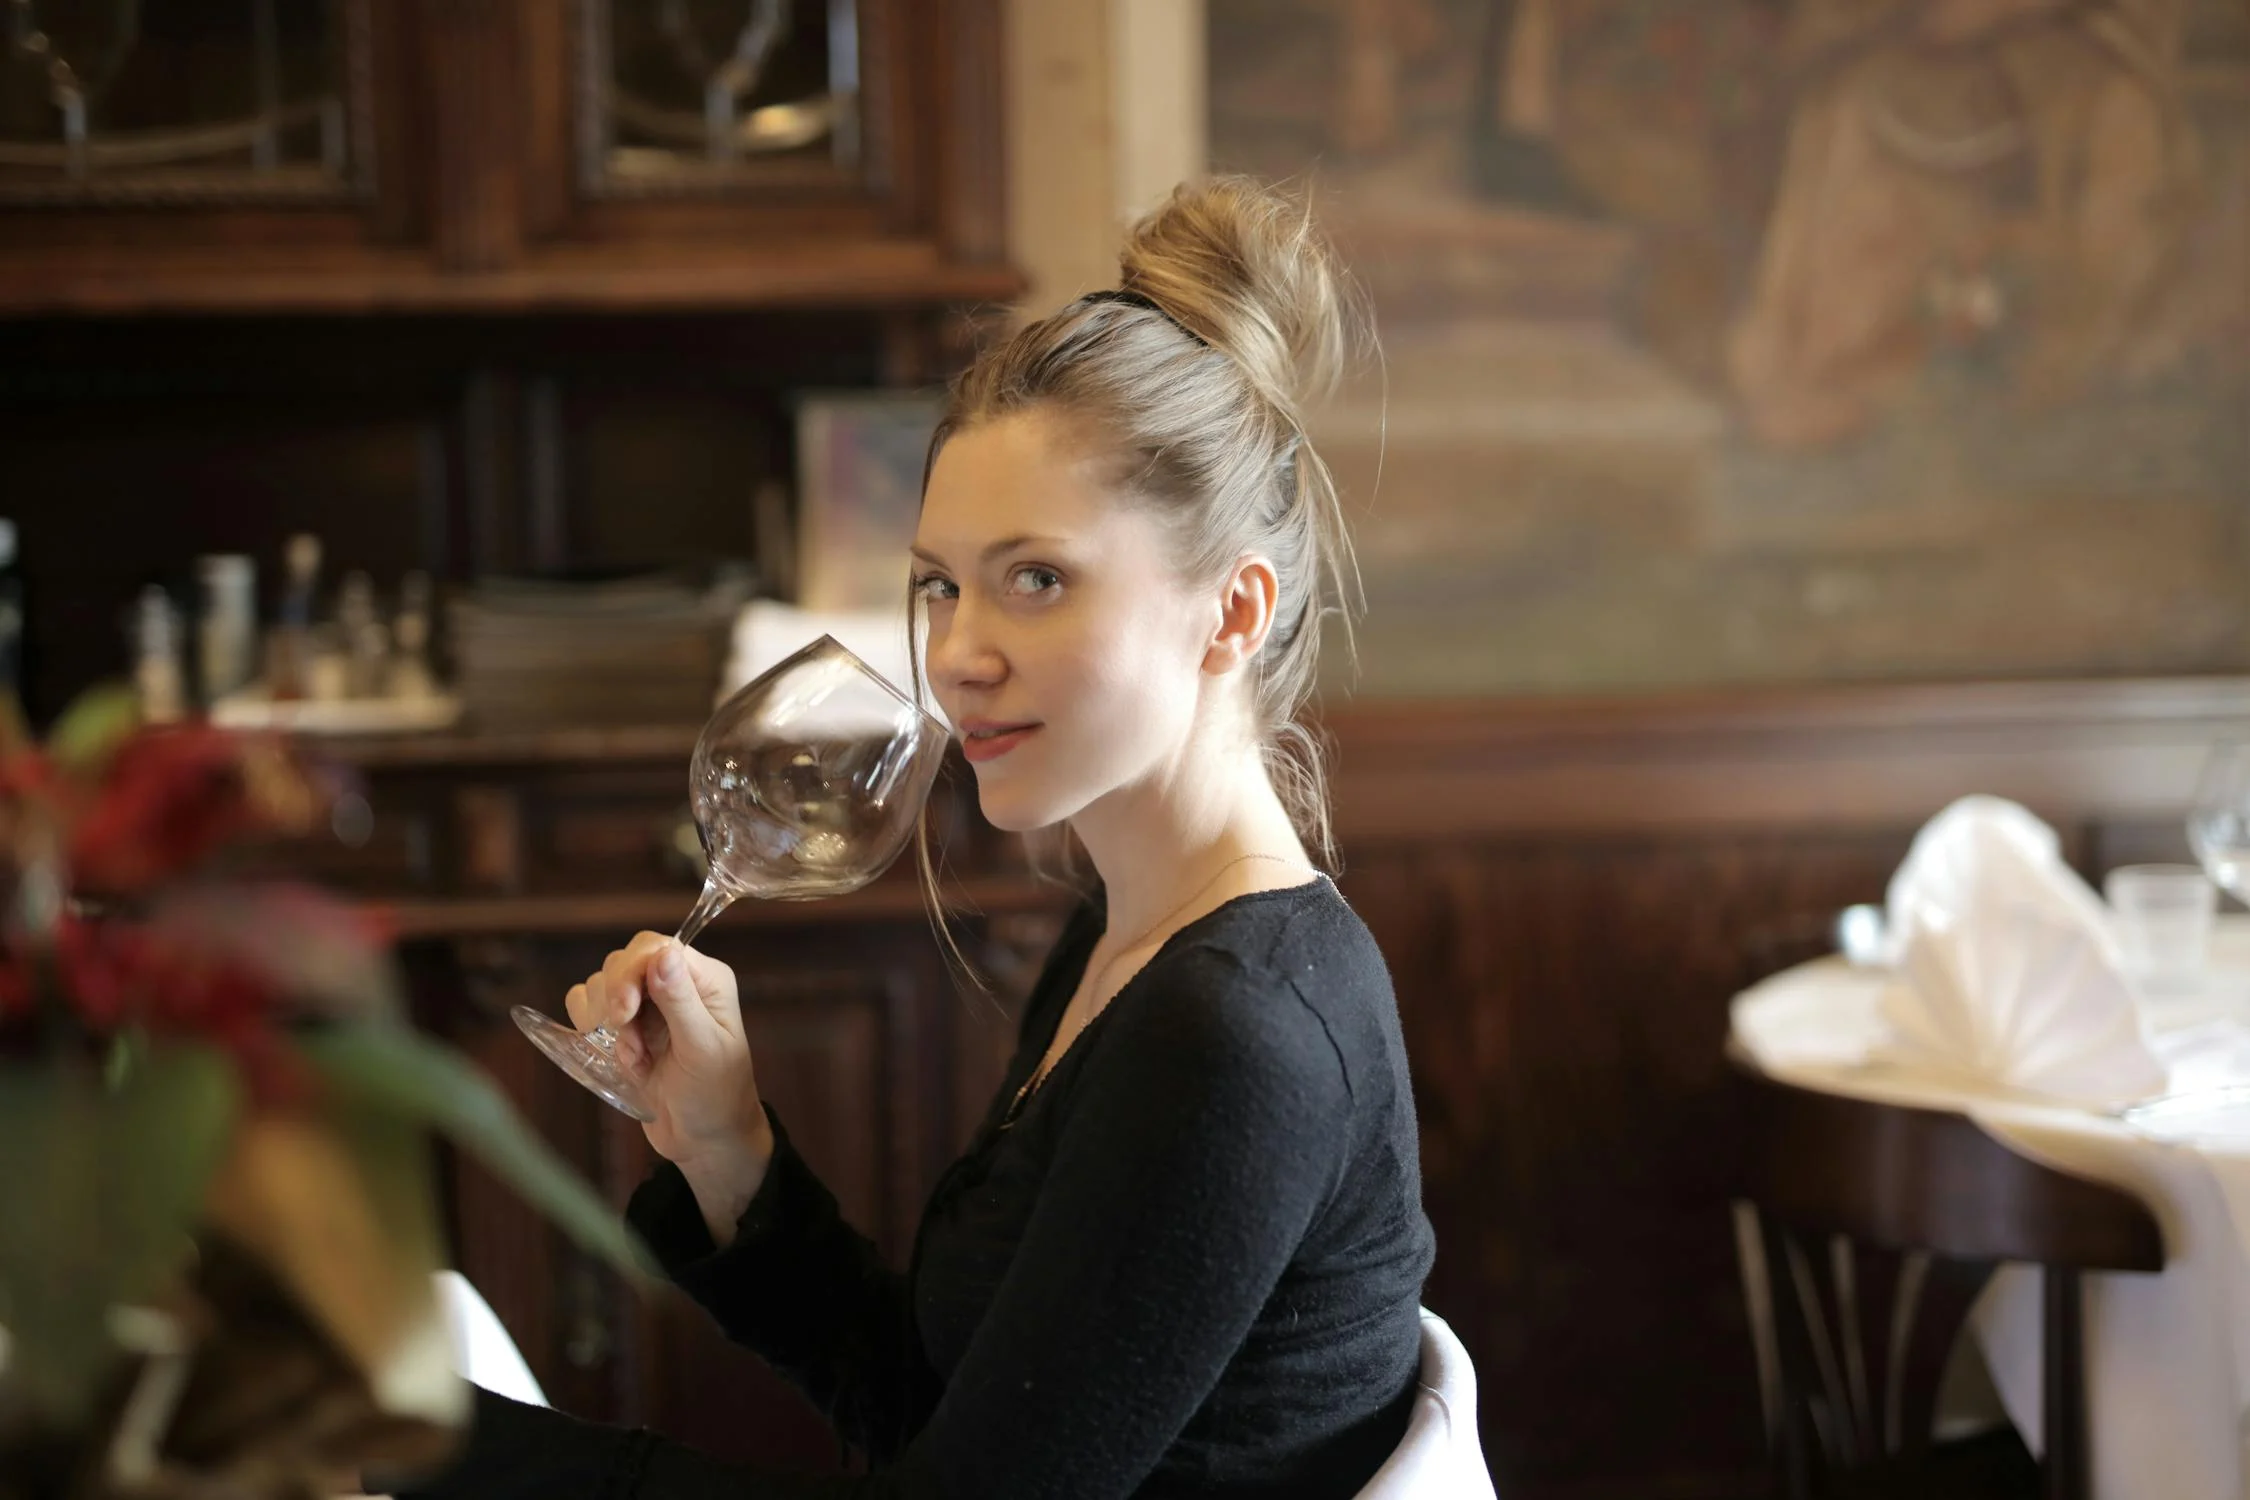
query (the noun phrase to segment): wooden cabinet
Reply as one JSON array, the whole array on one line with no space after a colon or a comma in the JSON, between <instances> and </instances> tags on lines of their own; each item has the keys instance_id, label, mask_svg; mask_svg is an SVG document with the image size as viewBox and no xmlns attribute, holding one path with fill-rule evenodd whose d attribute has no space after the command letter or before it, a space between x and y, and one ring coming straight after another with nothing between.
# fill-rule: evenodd
<instances>
[{"instance_id":1,"label":"wooden cabinet","mask_svg":"<svg viewBox=\"0 0 2250 1500\"><path fill-rule=\"evenodd\" d=\"M0 49L0 308L96 309L157 303L192 286L242 285L285 264L332 274L411 262L431 228L413 164L418 151L412 100L418 73L409 8L372 0L188 0L156 7L42 0L13 6Z\"/></svg>"},{"instance_id":2,"label":"wooden cabinet","mask_svg":"<svg viewBox=\"0 0 2250 1500\"><path fill-rule=\"evenodd\" d=\"M267 568L291 532L322 535L332 572L366 569L386 592L411 568L453 587L489 577L762 563L754 497L789 480L793 391L929 380L958 354L956 310L1018 289L1002 252L998 0L19 0L0 12L0 508L17 524L30 619L27 697L37 719L125 665L124 609L151 580L190 598L197 553L246 552ZM692 723L622 733L476 734L333 747L362 783L326 847L294 851L292 868L388 910L421 1022L486 1065L543 1135L621 1202L648 1166L640 1130L554 1071L506 1019L513 1003L558 1010L565 990L638 928L673 929L696 891L682 838ZM1013 1038L1009 1008L1058 925L1058 893L1030 879L975 817L961 781L936 803L975 914L962 940L1002 985L994 998L958 990L934 940L909 860L865 892L808 906L744 906L719 919L703 944L738 967L764 1087L856 1220L901 1259L926 1192L983 1109ZM469 1162L447 1162L448 1208L460 1265L489 1297L557 1403L593 1417L648 1423L721 1453L819 1465L837 1454L792 1396L672 1298L638 1303Z\"/></svg>"},{"instance_id":3,"label":"wooden cabinet","mask_svg":"<svg viewBox=\"0 0 2250 1500\"><path fill-rule=\"evenodd\" d=\"M696 310L814 304L901 307L1006 297L1018 284L1001 257L997 0L224 0L184 0L152 8L40 0L0 43L0 313Z\"/></svg>"}]
</instances>

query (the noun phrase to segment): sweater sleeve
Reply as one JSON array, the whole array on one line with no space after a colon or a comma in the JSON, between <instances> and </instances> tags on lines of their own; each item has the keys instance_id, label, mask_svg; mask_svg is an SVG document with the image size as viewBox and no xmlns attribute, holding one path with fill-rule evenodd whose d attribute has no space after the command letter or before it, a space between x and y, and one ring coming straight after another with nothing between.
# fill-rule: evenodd
<instances>
[{"instance_id":1,"label":"sweater sleeve","mask_svg":"<svg viewBox=\"0 0 2250 1500\"><path fill-rule=\"evenodd\" d=\"M1189 949L1106 1017L1101 1046L1076 1081L1043 1190L995 1299L926 1424L890 1469L868 1478L807 1480L721 1463L645 1433L623 1433L481 1395L469 1461L426 1495L743 1500L806 1496L947 1497L951 1500L1114 1500L1138 1489L1212 1390L1342 1175L1349 1088L1337 1050L1288 983L1255 983L1229 953Z\"/></svg>"},{"instance_id":2,"label":"sweater sleeve","mask_svg":"<svg viewBox=\"0 0 2250 1500\"><path fill-rule=\"evenodd\" d=\"M882 1465L893 1460L930 1414L940 1383L922 1350L913 1320L905 1277L885 1265L876 1247L845 1220L834 1197L796 1150L769 1106L776 1151L759 1189L738 1220L735 1237L725 1247L714 1245L692 1190L677 1167L664 1161L635 1193L627 1214L672 1280L697 1301L731 1339L752 1349L821 1411L842 1440Z\"/></svg>"}]
</instances>

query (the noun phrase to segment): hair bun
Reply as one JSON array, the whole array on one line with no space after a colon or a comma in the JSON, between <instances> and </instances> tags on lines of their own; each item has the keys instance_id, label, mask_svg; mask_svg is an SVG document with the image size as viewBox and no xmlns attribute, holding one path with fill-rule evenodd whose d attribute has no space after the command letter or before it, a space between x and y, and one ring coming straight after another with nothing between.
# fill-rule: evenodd
<instances>
[{"instance_id":1,"label":"hair bun","mask_svg":"<svg viewBox=\"0 0 2250 1500\"><path fill-rule=\"evenodd\" d=\"M1237 361L1257 391L1293 418L1310 402L1332 390L1342 369L1357 311L1347 300L1346 281L1333 252L1314 228L1308 202L1245 177L1222 176L1180 186L1130 231L1120 259L1122 289L1152 300L1178 323Z\"/></svg>"}]
</instances>

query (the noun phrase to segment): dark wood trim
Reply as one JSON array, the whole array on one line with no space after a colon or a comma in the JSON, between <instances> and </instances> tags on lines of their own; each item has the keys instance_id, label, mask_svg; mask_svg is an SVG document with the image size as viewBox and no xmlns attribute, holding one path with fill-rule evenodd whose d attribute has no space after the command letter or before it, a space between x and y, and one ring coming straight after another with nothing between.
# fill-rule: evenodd
<instances>
[{"instance_id":1,"label":"dark wood trim","mask_svg":"<svg viewBox=\"0 0 2250 1500\"><path fill-rule=\"evenodd\" d=\"M998 263L1005 255L1005 90L1002 25L997 0L955 0L935 8L951 37L946 74L936 82L944 94L936 103L937 114L951 123L936 174L940 239L951 256L975 263Z\"/></svg>"},{"instance_id":2,"label":"dark wood trim","mask_svg":"<svg viewBox=\"0 0 2250 1500\"><path fill-rule=\"evenodd\" d=\"M422 57L428 80L433 131L442 148L432 153L435 249L439 265L455 271L493 271L513 264L523 253L521 167L518 158L519 122L516 110L519 30L515 0L438 0L421 6Z\"/></svg>"},{"instance_id":3,"label":"dark wood trim","mask_svg":"<svg viewBox=\"0 0 2250 1500\"><path fill-rule=\"evenodd\" d=\"M1849 686L1587 698L1352 704L1325 720L1337 746L1333 775L1339 834L1347 845L1506 832L1745 828L1877 828L1917 823L1957 796L1980 791L2017 798L2035 809L2159 813L2183 808L2209 743L2250 733L2250 678L2209 678Z\"/></svg>"},{"instance_id":4,"label":"dark wood trim","mask_svg":"<svg viewBox=\"0 0 2250 1500\"><path fill-rule=\"evenodd\" d=\"M0 318L57 315L116 317L180 314L247 316L294 315L615 313L813 308L853 309L1006 302L1023 291L1023 275L1006 265L949 263L926 243L841 241L832 244L799 236L758 256L632 264L557 251L506 270L446 272L415 255L357 256L325 267L304 253L282 257L216 256L201 266L187 253L158 263L91 252L64 272L49 258L19 265L0 255Z\"/></svg>"},{"instance_id":5,"label":"dark wood trim","mask_svg":"<svg viewBox=\"0 0 2250 1500\"><path fill-rule=\"evenodd\" d=\"M580 29L577 7L566 0L530 0L520 13L523 92L521 121L524 228L526 239L535 244L564 232L576 207L581 118L576 35Z\"/></svg>"}]
</instances>

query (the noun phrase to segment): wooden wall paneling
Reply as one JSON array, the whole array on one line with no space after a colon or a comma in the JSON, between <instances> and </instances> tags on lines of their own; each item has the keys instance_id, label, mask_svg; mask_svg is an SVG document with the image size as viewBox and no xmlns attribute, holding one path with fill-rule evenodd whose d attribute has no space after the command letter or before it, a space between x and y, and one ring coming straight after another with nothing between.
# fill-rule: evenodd
<instances>
[{"instance_id":1,"label":"wooden wall paneling","mask_svg":"<svg viewBox=\"0 0 2250 1500\"><path fill-rule=\"evenodd\" d=\"M1979 789L2063 814L2082 808L2164 812L2184 805L2209 742L2250 728L2250 692L2241 679L2216 677L2075 682L1973 683L1718 691L1575 699L1401 701L1349 707L1328 720L1343 749L1335 775L1340 836L1452 838L1478 832L1866 827L1918 824L1954 797Z\"/></svg>"},{"instance_id":2,"label":"wooden wall paneling","mask_svg":"<svg viewBox=\"0 0 2250 1500\"><path fill-rule=\"evenodd\" d=\"M1877 894L1906 841L1903 833L1826 841L1545 837L1356 851L1343 885L1393 964L1422 1118L1426 1201L1440 1250L1427 1300L1455 1322L1479 1363L1486 1437L1495 1462L1519 1485L1557 1484L1617 1466L1621 1434L1668 1467L1673 1483L1725 1486L1759 1470L1756 1392L1746 1326L1737 1305L1725 1189L1728 1133L1718 1066L1742 940L1774 911L1827 910Z\"/></svg>"}]
</instances>

